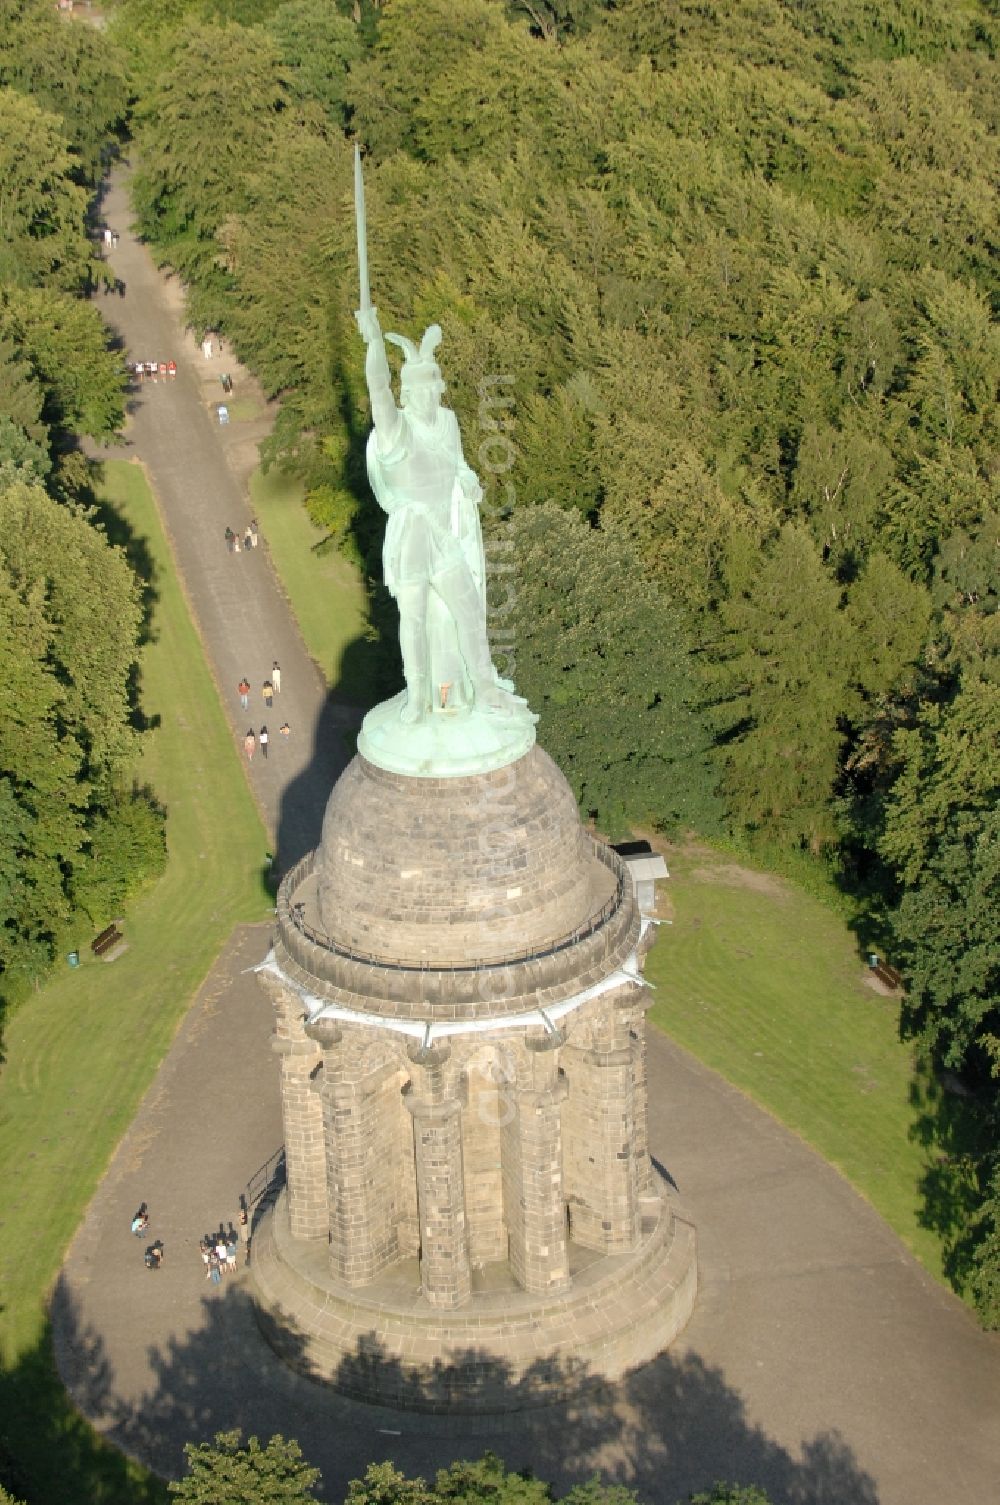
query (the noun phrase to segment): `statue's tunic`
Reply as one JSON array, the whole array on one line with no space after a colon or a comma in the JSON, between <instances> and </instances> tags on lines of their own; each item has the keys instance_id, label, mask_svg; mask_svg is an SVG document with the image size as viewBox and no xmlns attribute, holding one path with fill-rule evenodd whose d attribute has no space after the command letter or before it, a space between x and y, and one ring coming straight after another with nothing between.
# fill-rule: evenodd
<instances>
[{"instance_id":1,"label":"statue's tunic","mask_svg":"<svg viewBox=\"0 0 1000 1505\"><path fill-rule=\"evenodd\" d=\"M369 437L366 453L369 478L376 498L389 518L383 548L383 574L387 589L395 596L401 587L426 583L451 570L467 566L480 593L484 593L485 572L482 537L477 504L462 484L464 477L475 483L475 478L464 458L457 419L450 409L439 409L435 423L424 424L402 409L396 441L385 451L381 448L376 430Z\"/></svg>"}]
</instances>

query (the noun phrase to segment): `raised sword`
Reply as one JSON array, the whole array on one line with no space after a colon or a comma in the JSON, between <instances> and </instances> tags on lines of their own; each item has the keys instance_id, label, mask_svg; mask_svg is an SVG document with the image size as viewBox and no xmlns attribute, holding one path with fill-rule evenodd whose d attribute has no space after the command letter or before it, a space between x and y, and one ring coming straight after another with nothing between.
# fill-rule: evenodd
<instances>
[{"instance_id":1,"label":"raised sword","mask_svg":"<svg viewBox=\"0 0 1000 1505\"><path fill-rule=\"evenodd\" d=\"M359 278L360 286L360 310L371 309L368 263L365 202L360 147L356 141L355 148L354 183L357 241Z\"/></svg>"}]
</instances>

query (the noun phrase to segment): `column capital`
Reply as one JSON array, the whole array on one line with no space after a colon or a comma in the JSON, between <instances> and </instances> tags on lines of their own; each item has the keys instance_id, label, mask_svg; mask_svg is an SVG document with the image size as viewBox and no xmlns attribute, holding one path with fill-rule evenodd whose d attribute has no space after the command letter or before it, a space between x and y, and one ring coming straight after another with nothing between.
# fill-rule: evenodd
<instances>
[{"instance_id":1,"label":"column capital","mask_svg":"<svg viewBox=\"0 0 1000 1505\"><path fill-rule=\"evenodd\" d=\"M516 1098L519 1109L524 1108L534 1111L555 1106L563 1102L568 1095L569 1085L565 1077L559 1075L552 1086L539 1089L517 1089Z\"/></svg>"},{"instance_id":2,"label":"column capital","mask_svg":"<svg viewBox=\"0 0 1000 1505\"><path fill-rule=\"evenodd\" d=\"M412 1117L427 1121L445 1121L461 1113L463 1104L457 1099L451 1099L435 1102L418 1096L411 1090L403 1092L403 1103Z\"/></svg>"},{"instance_id":3,"label":"column capital","mask_svg":"<svg viewBox=\"0 0 1000 1505\"><path fill-rule=\"evenodd\" d=\"M526 1035L524 1042L525 1048L531 1052L542 1053L560 1049L565 1045L567 1036L565 1029L559 1028L551 1032L547 1031L543 1034L533 1035Z\"/></svg>"},{"instance_id":4,"label":"column capital","mask_svg":"<svg viewBox=\"0 0 1000 1505\"><path fill-rule=\"evenodd\" d=\"M294 1040L276 1036L272 1036L271 1045L272 1051L276 1054L283 1057L299 1057L305 1059L315 1059L317 1055L316 1044L309 1040Z\"/></svg>"},{"instance_id":5,"label":"column capital","mask_svg":"<svg viewBox=\"0 0 1000 1505\"><path fill-rule=\"evenodd\" d=\"M343 1038L343 1031L335 1020L328 1018L319 1018L305 1026L305 1034L323 1049L328 1050L340 1044Z\"/></svg>"},{"instance_id":6,"label":"column capital","mask_svg":"<svg viewBox=\"0 0 1000 1505\"><path fill-rule=\"evenodd\" d=\"M633 1050L629 1047L607 1050L596 1048L585 1048L577 1046L566 1046L567 1055L585 1061L588 1065L598 1068L622 1067L630 1064L634 1058Z\"/></svg>"},{"instance_id":7,"label":"column capital","mask_svg":"<svg viewBox=\"0 0 1000 1505\"><path fill-rule=\"evenodd\" d=\"M621 992L613 995L612 1001L614 1008L625 1011L646 1013L654 1006L655 998L651 988L642 986L639 982L634 982Z\"/></svg>"},{"instance_id":8,"label":"column capital","mask_svg":"<svg viewBox=\"0 0 1000 1505\"><path fill-rule=\"evenodd\" d=\"M411 1063L427 1069L443 1066L451 1057L451 1047L444 1043L437 1043L428 1046L412 1044L407 1049L407 1056Z\"/></svg>"}]
</instances>

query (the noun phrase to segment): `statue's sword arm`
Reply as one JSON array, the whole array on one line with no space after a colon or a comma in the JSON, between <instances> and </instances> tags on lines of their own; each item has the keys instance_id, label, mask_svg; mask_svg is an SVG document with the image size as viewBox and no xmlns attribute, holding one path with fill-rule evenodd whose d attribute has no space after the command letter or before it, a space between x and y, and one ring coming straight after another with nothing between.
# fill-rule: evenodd
<instances>
[{"instance_id":1,"label":"statue's sword arm","mask_svg":"<svg viewBox=\"0 0 1000 1505\"><path fill-rule=\"evenodd\" d=\"M357 241L360 294L360 310L367 310L372 307L370 293L367 246L365 199L360 150L360 146L356 142L355 147L354 180Z\"/></svg>"}]
</instances>

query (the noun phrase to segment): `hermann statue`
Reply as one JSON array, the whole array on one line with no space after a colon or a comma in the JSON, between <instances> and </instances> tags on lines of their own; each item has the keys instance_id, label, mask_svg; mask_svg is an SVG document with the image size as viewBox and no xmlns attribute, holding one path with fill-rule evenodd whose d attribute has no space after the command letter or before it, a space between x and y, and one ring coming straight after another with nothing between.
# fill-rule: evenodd
<instances>
[{"instance_id":1,"label":"hermann statue","mask_svg":"<svg viewBox=\"0 0 1000 1505\"><path fill-rule=\"evenodd\" d=\"M434 354L442 338L438 325L428 327L418 347L409 337L382 333L368 290L366 234L360 156L356 150L355 171L361 302L355 318L366 345L366 376L374 425L365 450L371 489L388 518L383 549L383 581L397 603L405 692L368 715L359 745L369 758L397 771L420 772L435 776L480 771L520 756L533 739L534 718L510 682L499 678L492 662L487 632L486 572L479 508L483 493L478 478L465 459L456 415L440 403L445 387ZM394 397L384 339L404 351L398 405Z\"/></svg>"}]
</instances>

